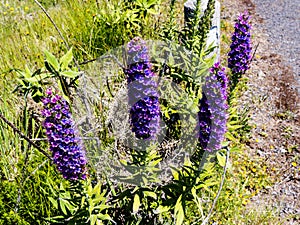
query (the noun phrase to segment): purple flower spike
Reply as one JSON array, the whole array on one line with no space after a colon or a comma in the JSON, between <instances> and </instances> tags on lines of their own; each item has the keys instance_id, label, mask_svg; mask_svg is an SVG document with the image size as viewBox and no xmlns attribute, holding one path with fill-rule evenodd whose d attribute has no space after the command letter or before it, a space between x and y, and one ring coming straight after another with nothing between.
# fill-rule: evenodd
<instances>
[{"instance_id":1,"label":"purple flower spike","mask_svg":"<svg viewBox=\"0 0 300 225\"><path fill-rule=\"evenodd\" d=\"M227 100L227 88L229 80L228 79L227 75L225 73L225 68L220 66L220 62L216 62L212 68L210 68L210 72L211 74L215 74L215 78L216 78L219 83L220 81L221 86L221 90L222 98L225 100Z\"/></svg>"},{"instance_id":2,"label":"purple flower spike","mask_svg":"<svg viewBox=\"0 0 300 225\"><path fill-rule=\"evenodd\" d=\"M202 149L210 152L218 150L221 148L221 143L223 140L227 129L226 124L228 116L227 111L228 107L227 102L227 91L228 79L224 71L224 68L221 68L220 64L216 63L210 70L210 75L206 78L206 82L203 88L202 93L202 97L199 102L199 110L198 114L199 124L199 142Z\"/></svg>"},{"instance_id":3,"label":"purple flower spike","mask_svg":"<svg viewBox=\"0 0 300 225\"><path fill-rule=\"evenodd\" d=\"M157 88L157 83L152 79L155 77L155 73L152 72L152 65L151 65L148 53L148 49L145 42L140 38L136 37L131 41L127 44L127 48L128 54L127 63L128 67L124 70L127 77L128 89L128 102L130 107L130 121L131 129L135 134L138 139L154 139L159 131L160 115L160 111Z\"/></svg>"},{"instance_id":4,"label":"purple flower spike","mask_svg":"<svg viewBox=\"0 0 300 225\"><path fill-rule=\"evenodd\" d=\"M50 146L50 151L52 151L53 162L57 165L57 169L61 172L64 178L73 181L80 179L85 179L87 174L86 167L87 161L85 156L85 152L78 138L76 135L77 132L74 126L69 107L66 101L60 96L54 94L51 88L46 91L46 97L42 100L44 107L42 114L45 118L43 125L46 130L46 132Z\"/></svg>"},{"instance_id":5,"label":"purple flower spike","mask_svg":"<svg viewBox=\"0 0 300 225\"><path fill-rule=\"evenodd\" d=\"M231 70L232 74L235 74L239 78L249 69L250 65L251 57L252 59L251 52L252 49L251 44L251 36L250 34L251 26L249 23L250 17L247 11L238 17L238 20L235 25L235 30L232 36L232 42L230 46L231 51L229 52L228 56L228 66Z\"/></svg>"}]
</instances>

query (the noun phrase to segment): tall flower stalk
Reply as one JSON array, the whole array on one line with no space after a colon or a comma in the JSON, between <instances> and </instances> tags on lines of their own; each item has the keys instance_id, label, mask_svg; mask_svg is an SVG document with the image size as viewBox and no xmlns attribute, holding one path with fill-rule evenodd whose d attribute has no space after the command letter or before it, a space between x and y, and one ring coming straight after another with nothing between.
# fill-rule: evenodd
<instances>
[{"instance_id":1,"label":"tall flower stalk","mask_svg":"<svg viewBox=\"0 0 300 225\"><path fill-rule=\"evenodd\" d=\"M231 49L228 55L228 66L231 70L231 89L234 89L239 80L245 72L249 69L252 56L251 55L252 48L251 43L251 33L250 35L251 26L249 23L250 17L247 11L244 13L240 14L235 25L235 29L231 39L232 41L230 48Z\"/></svg>"},{"instance_id":2,"label":"tall flower stalk","mask_svg":"<svg viewBox=\"0 0 300 225\"><path fill-rule=\"evenodd\" d=\"M201 149L210 152L218 150L221 148L221 143L224 139L225 134L227 129L226 124L228 116L227 111L228 107L227 102L227 91L228 79L224 71L225 69L221 67L219 63L216 63L210 70L210 75L206 77L206 82L202 90L202 97L199 102L199 110L198 114L199 124L199 142Z\"/></svg>"},{"instance_id":3,"label":"tall flower stalk","mask_svg":"<svg viewBox=\"0 0 300 225\"><path fill-rule=\"evenodd\" d=\"M46 130L46 134L49 142L53 160L57 167L58 171L60 171L65 179L73 181L86 178L86 168L87 160L85 155L85 151L77 134L68 104L62 97L56 94L49 88L46 92L46 97L42 100L44 108L42 111L42 115L46 118L44 119L43 126Z\"/></svg>"},{"instance_id":4,"label":"tall flower stalk","mask_svg":"<svg viewBox=\"0 0 300 225\"><path fill-rule=\"evenodd\" d=\"M152 70L152 65L151 65L147 47L145 41L138 37L136 37L128 43L127 48L128 57L127 60L127 68L124 70L127 77L128 91L128 101L130 108L130 123L132 131L138 139L154 139L159 130L160 114L159 99L158 101L159 95L157 91L157 84L155 80L154 81L155 74Z\"/></svg>"}]
</instances>

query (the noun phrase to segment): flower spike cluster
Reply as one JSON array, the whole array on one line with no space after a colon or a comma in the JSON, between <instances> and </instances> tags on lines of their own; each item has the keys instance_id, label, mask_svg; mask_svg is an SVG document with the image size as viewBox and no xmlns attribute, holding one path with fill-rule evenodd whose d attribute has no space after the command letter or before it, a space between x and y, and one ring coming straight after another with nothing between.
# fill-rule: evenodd
<instances>
[{"instance_id":1,"label":"flower spike cluster","mask_svg":"<svg viewBox=\"0 0 300 225\"><path fill-rule=\"evenodd\" d=\"M251 33L250 35L251 26L249 23L250 17L247 11L238 17L238 21L235 24L235 30L232 36L232 42L230 46L231 51L229 52L228 56L228 66L231 70L232 74L237 74L238 78L242 75L249 69L250 65L251 57L252 59L251 52L252 49L251 44Z\"/></svg>"},{"instance_id":2,"label":"flower spike cluster","mask_svg":"<svg viewBox=\"0 0 300 225\"><path fill-rule=\"evenodd\" d=\"M84 150L80 142L81 142L77 136L77 132L74 125L68 104L62 97L56 94L49 88L46 92L46 97L42 100L44 108L42 111L42 115L46 118L45 119L42 126L46 129L46 133L50 146L50 150L52 153L53 160L57 167L57 168L62 174L65 179L73 181L86 178L86 167L87 161Z\"/></svg>"},{"instance_id":3,"label":"flower spike cluster","mask_svg":"<svg viewBox=\"0 0 300 225\"><path fill-rule=\"evenodd\" d=\"M128 93L128 101L130 108L130 125L132 131L138 139L154 139L159 131L160 116L159 97L157 90L157 84L155 80L153 80L155 74L152 70L152 65L151 65L148 53L148 49L145 42L140 38L136 37L127 44L127 52L128 56L127 61L127 67L124 71L127 77Z\"/></svg>"},{"instance_id":4,"label":"flower spike cluster","mask_svg":"<svg viewBox=\"0 0 300 225\"><path fill-rule=\"evenodd\" d=\"M216 63L210 70L210 75L206 77L206 82L203 88L202 93L202 97L199 102L199 110L198 114L199 124L199 143L202 149L210 152L218 150L221 148L221 143L223 140L227 129L226 124L228 116L227 111L228 107L227 102L227 91L228 79L224 71L225 69L221 67L219 63Z\"/></svg>"}]
</instances>

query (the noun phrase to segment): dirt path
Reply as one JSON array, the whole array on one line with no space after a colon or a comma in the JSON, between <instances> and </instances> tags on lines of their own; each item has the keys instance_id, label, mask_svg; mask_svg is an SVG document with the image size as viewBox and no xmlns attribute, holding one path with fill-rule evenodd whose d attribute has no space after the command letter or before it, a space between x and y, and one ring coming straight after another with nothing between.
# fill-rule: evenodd
<instances>
[{"instance_id":1,"label":"dirt path","mask_svg":"<svg viewBox=\"0 0 300 225\"><path fill-rule=\"evenodd\" d=\"M283 56L286 61L292 68L295 76L299 83L293 86L298 89L298 93L300 93L300 88L299 84L300 80L300 38L299 40L300 32L300 0L251 0L256 6L256 11L258 14L264 21L263 25L266 31L267 35L267 40L273 44L269 46L270 50L275 52Z\"/></svg>"},{"instance_id":2,"label":"dirt path","mask_svg":"<svg viewBox=\"0 0 300 225\"><path fill-rule=\"evenodd\" d=\"M251 210L263 211L267 209L272 209L281 219L281 224L292 225L300 224L300 137L299 96L295 87L297 83L295 76L298 67L299 72L299 54L295 53L299 51L299 43L298 36L292 37L285 37L283 33L290 29L288 22L282 22L284 18L289 16L287 14L277 15L281 13L281 9L274 10L273 0L256 0L252 1L248 0L234 0L228 1L224 0L220 2L223 8L221 15L221 19L234 20L241 11L248 10L252 16L253 33L253 46L258 45L256 55L252 63L251 69L247 75L249 79L248 86L249 87L240 100L241 107L250 106L251 119L250 123L256 126L252 131L251 138L248 144L248 150L250 155L261 157L271 170L270 172L276 181L274 185L263 190L253 197L251 202L247 207ZM262 7L268 8L268 1L271 12L264 18L259 15L265 11ZM281 21L272 25L269 20L276 20L276 15ZM292 45L293 49L286 49ZM282 8L285 9L282 5L278 5ZM275 30L272 26L277 26ZM297 45L298 48L293 48ZM299 2L298 0L292 2ZM283 3L283 1L277 1Z\"/></svg>"}]
</instances>

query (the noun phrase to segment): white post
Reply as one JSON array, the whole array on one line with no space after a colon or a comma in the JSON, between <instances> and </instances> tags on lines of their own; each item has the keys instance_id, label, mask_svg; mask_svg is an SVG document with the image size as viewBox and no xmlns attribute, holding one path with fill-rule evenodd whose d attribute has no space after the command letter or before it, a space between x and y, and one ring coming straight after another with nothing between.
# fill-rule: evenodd
<instances>
[{"instance_id":1,"label":"white post","mask_svg":"<svg viewBox=\"0 0 300 225\"><path fill-rule=\"evenodd\" d=\"M207 37L206 47L213 43L216 47L213 53L217 55L216 60L218 61L220 57L220 2L216 0L215 3L215 10L212 21L212 27L211 27ZM187 0L184 4L184 13L185 21L186 23L193 19L196 8L196 6L197 0ZM201 3L200 8L201 6L201 12L200 17L202 17L204 12L207 7L207 5L209 0L202 0Z\"/></svg>"}]
</instances>

